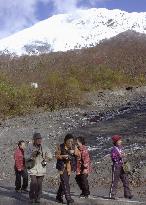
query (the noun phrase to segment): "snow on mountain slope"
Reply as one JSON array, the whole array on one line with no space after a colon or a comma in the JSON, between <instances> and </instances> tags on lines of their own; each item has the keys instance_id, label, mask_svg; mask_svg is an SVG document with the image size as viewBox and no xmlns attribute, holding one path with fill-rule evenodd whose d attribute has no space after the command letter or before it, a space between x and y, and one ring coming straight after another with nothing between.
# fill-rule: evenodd
<instances>
[{"instance_id":1,"label":"snow on mountain slope","mask_svg":"<svg viewBox=\"0 0 146 205\"><path fill-rule=\"evenodd\" d=\"M30 28L25 29L9 37L0 40L0 51L7 53L7 52L14 53L18 55L27 54L37 54L41 53L61 51L65 51L78 48L95 46L99 42L104 39L108 39L118 34L128 30L132 30L136 31L140 33L146 33L146 13L140 13L132 12L134 13L129 13L119 10L110 10L102 8L100 9L92 8L94 9L82 10L77 10L76 12L68 14L63 14L55 15L43 21L41 21Z\"/></svg>"}]
</instances>

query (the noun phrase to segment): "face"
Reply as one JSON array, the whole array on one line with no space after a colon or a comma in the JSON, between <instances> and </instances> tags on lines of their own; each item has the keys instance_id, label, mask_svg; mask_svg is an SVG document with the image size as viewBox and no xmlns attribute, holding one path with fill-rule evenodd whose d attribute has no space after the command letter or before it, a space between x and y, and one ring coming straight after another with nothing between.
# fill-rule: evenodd
<instances>
[{"instance_id":1,"label":"face","mask_svg":"<svg viewBox=\"0 0 146 205\"><path fill-rule=\"evenodd\" d=\"M122 140L118 140L116 144L119 146L122 145Z\"/></svg>"},{"instance_id":2,"label":"face","mask_svg":"<svg viewBox=\"0 0 146 205\"><path fill-rule=\"evenodd\" d=\"M78 138L76 142L79 147L83 145L81 144L83 143L79 142Z\"/></svg>"},{"instance_id":3,"label":"face","mask_svg":"<svg viewBox=\"0 0 146 205\"><path fill-rule=\"evenodd\" d=\"M74 143L74 139L68 139L65 144L66 144L67 148L72 148Z\"/></svg>"},{"instance_id":4,"label":"face","mask_svg":"<svg viewBox=\"0 0 146 205\"><path fill-rule=\"evenodd\" d=\"M37 145L41 145L42 143L42 139L37 139L36 142Z\"/></svg>"},{"instance_id":5,"label":"face","mask_svg":"<svg viewBox=\"0 0 146 205\"><path fill-rule=\"evenodd\" d=\"M22 142L20 146L20 148L24 150L26 147L25 142Z\"/></svg>"}]
</instances>

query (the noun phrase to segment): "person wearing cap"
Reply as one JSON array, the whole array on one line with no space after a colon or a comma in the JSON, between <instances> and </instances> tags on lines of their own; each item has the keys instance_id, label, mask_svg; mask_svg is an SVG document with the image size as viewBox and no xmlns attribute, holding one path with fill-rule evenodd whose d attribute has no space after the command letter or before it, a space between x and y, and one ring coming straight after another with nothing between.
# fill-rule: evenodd
<instances>
[{"instance_id":1,"label":"person wearing cap","mask_svg":"<svg viewBox=\"0 0 146 205\"><path fill-rule=\"evenodd\" d=\"M112 182L110 192L110 199L116 199L116 194L119 180L121 179L122 183L123 183L124 191L124 197L128 199L131 199L132 197L131 192L129 186L129 179L127 173L125 173L123 168L124 160L124 159L126 156L123 149L122 144L122 137L119 135L114 135L112 138L113 144L114 146L111 151L111 158L113 163L112 168Z\"/></svg>"},{"instance_id":2,"label":"person wearing cap","mask_svg":"<svg viewBox=\"0 0 146 205\"><path fill-rule=\"evenodd\" d=\"M29 194L30 202L33 203L40 203L40 200L42 192L42 184L44 177L46 173L46 167L47 163L51 158L52 160L52 155L50 151L42 144L42 138L40 133L35 133L33 136L32 143L29 143L28 147L27 147L25 159L32 159L35 161L34 165L35 166L28 170L28 172L30 175L31 182L30 183L30 190Z\"/></svg>"}]
</instances>

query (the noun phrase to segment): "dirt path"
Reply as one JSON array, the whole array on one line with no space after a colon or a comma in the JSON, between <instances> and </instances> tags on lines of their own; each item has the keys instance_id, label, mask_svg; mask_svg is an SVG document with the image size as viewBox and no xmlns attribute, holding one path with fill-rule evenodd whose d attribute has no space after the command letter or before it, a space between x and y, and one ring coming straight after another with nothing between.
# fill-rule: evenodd
<instances>
[{"instance_id":1,"label":"dirt path","mask_svg":"<svg viewBox=\"0 0 146 205\"><path fill-rule=\"evenodd\" d=\"M75 201L74 205L113 205L146 205L146 202L142 202L133 200L128 200L120 198L117 200L109 200L109 199L105 197L101 198L101 197L96 198L94 197L90 197L90 199L80 199L74 194L72 194L72 198L73 197ZM1 187L0 185L0 205L26 205L30 204L28 198L28 193L17 193L15 192L13 187ZM56 194L52 192L43 192L42 201L41 200L41 205L55 205L59 204L55 202L55 198Z\"/></svg>"}]
</instances>

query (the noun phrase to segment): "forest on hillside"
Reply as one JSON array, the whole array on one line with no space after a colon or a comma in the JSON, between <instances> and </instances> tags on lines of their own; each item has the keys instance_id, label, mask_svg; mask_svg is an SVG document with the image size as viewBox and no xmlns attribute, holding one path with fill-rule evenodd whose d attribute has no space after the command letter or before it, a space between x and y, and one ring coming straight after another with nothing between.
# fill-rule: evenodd
<instances>
[{"instance_id":1,"label":"forest on hillside","mask_svg":"<svg viewBox=\"0 0 146 205\"><path fill-rule=\"evenodd\" d=\"M27 113L34 112L38 107L52 111L61 108L80 105L81 101L84 97L84 93L106 89L112 89L120 87L135 86L141 86L146 84L146 35L128 31L109 40L105 40L95 47L65 52L60 52L30 56L23 56L19 57L14 55L10 55L0 54L0 117L4 118L8 116L23 115ZM30 85L33 81L38 84L38 88L36 89Z\"/></svg>"}]
</instances>

